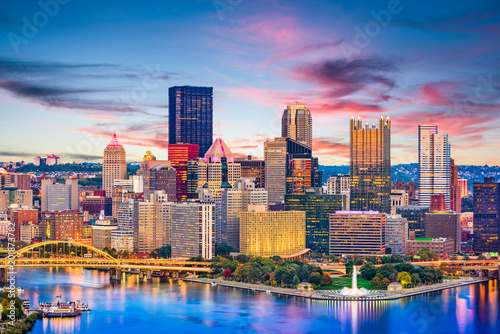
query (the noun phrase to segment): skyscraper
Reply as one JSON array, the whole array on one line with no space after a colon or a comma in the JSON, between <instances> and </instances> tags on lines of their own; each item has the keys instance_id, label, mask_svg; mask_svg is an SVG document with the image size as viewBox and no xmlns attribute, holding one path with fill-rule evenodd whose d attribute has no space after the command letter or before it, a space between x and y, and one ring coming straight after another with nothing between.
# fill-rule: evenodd
<instances>
[{"instance_id":1,"label":"skyscraper","mask_svg":"<svg viewBox=\"0 0 500 334\"><path fill-rule=\"evenodd\" d=\"M282 137L286 138L290 138L305 144L310 148L312 148L312 120L310 111L306 107L305 105L300 104L296 103L287 106L287 109L285 109L282 118Z\"/></svg>"},{"instance_id":2,"label":"skyscraper","mask_svg":"<svg viewBox=\"0 0 500 334\"><path fill-rule=\"evenodd\" d=\"M199 146L198 157L202 157L212 144L213 138L213 87L208 87L177 86L169 88L169 144L195 144Z\"/></svg>"},{"instance_id":3,"label":"skyscraper","mask_svg":"<svg viewBox=\"0 0 500 334\"><path fill-rule=\"evenodd\" d=\"M265 188L265 160L259 160L253 159L250 155L245 158L235 158L235 162L239 163L241 166L241 177L251 177L255 178L256 184L256 188Z\"/></svg>"},{"instance_id":4,"label":"skyscraper","mask_svg":"<svg viewBox=\"0 0 500 334\"><path fill-rule=\"evenodd\" d=\"M265 170L265 178L266 190L268 190L268 196L269 204L278 204L283 202L286 191L286 166L287 142L285 138L277 138L274 140L264 142Z\"/></svg>"},{"instance_id":5,"label":"skyscraper","mask_svg":"<svg viewBox=\"0 0 500 334\"><path fill-rule=\"evenodd\" d=\"M106 197L112 197L113 192L114 180L127 178L127 174L126 153L123 147L116 138L116 134L113 134L113 138L107 146L104 151L103 167L102 176L102 180L103 188L106 192Z\"/></svg>"},{"instance_id":6,"label":"skyscraper","mask_svg":"<svg viewBox=\"0 0 500 334\"><path fill-rule=\"evenodd\" d=\"M192 144L169 144L168 149L168 158L172 167L176 170L176 185L177 201L185 201L189 198L194 198L191 196L189 196L194 194L194 190L190 189L188 190L188 165L193 164L188 162L191 160L197 159L199 155L199 149L198 145ZM197 171L196 173L196 180L197 178Z\"/></svg>"},{"instance_id":7,"label":"skyscraper","mask_svg":"<svg viewBox=\"0 0 500 334\"><path fill-rule=\"evenodd\" d=\"M430 206L431 202L431 196L437 194L445 194L446 208L450 210L450 147L447 134L438 134L438 127L434 125L419 125L419 149L418 147L419 161L418 179L419 185L419 206Z\"/></svg>"},{"instance_id":8,"label":"skyscraper","mask_svg":"<svg viewBox=\"0 0 500 334\"><path fill-rule=\"evenodd\" d=\"M391 193L391 165L390 142L391 122L388 116L385 121L381 115L378 129L374 124L370 127L367 123L363 128L361 118L356 120L352 116L350 124L350 209L360 211L379 211L385 213L391 213L391 207L390 197Z\"/></svg>"},{"instance_id":9,"label":"skyscraper","mask_svg":"<svg viewBox=\"0 0 500 334\"><path fill-rule=\"evenodd\" d=\"M496 183L494 178L485 178L483 183L474 183L473 187L474 215L474 238L473 251L477 253L488 252L500 252L500 244L499 240L500 236L500 183Z\"/></svg>"},{"instance_id":10,"label":"skyscraper","mask_svg":"<svg viewBox=\"0 0 500 334\"><path fill-rule=\"evenodd\" d=\"M461 194L461 190L458 175L458 165L456 165L454 159L450 159L450 207L451 211L453 211L457 213L461 213L461 201L462 197Z\"/></svg>"}]
</instances>

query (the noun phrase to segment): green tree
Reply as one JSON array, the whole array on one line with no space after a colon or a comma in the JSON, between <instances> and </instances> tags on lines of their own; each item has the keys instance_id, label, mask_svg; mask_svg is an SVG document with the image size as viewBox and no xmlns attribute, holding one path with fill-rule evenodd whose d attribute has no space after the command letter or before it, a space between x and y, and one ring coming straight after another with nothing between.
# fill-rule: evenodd
<instances>
[{"instance_id":1,"label":"green tree","mask_svg":"<svg viewBox=\"0 0 500 334\"><path fill-rule=\"evenodd\" d=\"M392 274L397 274L397 272L394 266L394 265L387 263L378 268L377 272L381 274L383 277L387 278Z\"/></svg>"},{"instance_id":2,"label":"green tree","mask_svg":"<svg viewBox=\"0 0 500 334\"><path fill-rule=\"evenodd\" d=\"M411 275L412 282L415 286L421 283L421 281L420 277L418 273L414 273L412 274Z\"/></svg>"},{"instance_id":3,"label":"green tree","mask_svg":"<svg viewBox=\"0 0 500 334\"><path fill-rule=\"evenodd\" d=\"M346 273L346 275L352 275L353 269L354 264L353 261L349 261L345 263Z\"/></svg>"},{"instance_id":4,"label":"green tree","mask_svg":"<svg viewBox=\"0 0 500 334\"><path fill-rule=\"evenodd\" d=\"M386 278L384 278L381 282L381 286L386 287L390 284L390 281Z\"/></svg>"},{"instance_id":5,"label":"green tree","mask_svg":"<svg viewBox=\"0 0 500 334\"><path fill-rule=\"evenodd\" d=\"M362 278L368 280L372 280L375 276L377 273L377 268L370 262L368 262L360 268L360 273Z\"/></svg>"},{"instance_id":6,"label":"green tree","mask_svg":"<svg viewBox=\"0 0 500 334\"><path fill-rule=\"evenodd\" d=\"M244 254L239 254L239 255L235 257L236 261L237 261L241 264L243 263L247 263L249 260L248 256Z\"/></svg>"},{"instance_id":7,"label":"green tree","mask_svg":"<svg viewBox=\"0 0 500 334\"><path fill-rule=\"evenodd\" d=\"M374 287L379 287L381 286L381 282L380 278L375 276L371 281L371 286Z\"/></svg>"},{"instance_id":8,"label":"green tree","mask_svg":"<svg viewBox=\"0 0 500 334\"><path fill-rule=\"evenodd\" d=\"M471 258L467 255L464 255L462 258L463 261L469 261L470 259Z\"/></svg>"},{"instance_id":9,"label":"green tree","mask_svg":"<svg viewBox=\"0 0 500 334\"><path fill-rule=\"evenodd\" d=\"M407 272L400 272L397 277L396 281L402 283L400 284L404 287L406 287L412 283L412 280L410 274Z\"/></svg>"},{"instance_id":10,"label":"green tree","mask_svg":"<svg viewBox=\"0 0 500 334\"><path fill-rule=\"evenodd\" d=\"M482 254L481 254L476 258L479 260L486 260L486 257Z\"/></svg>"},{"instance_id":11,"label":"green tree","mask_svg":"<svg viewBox=\"0 0 500 334\"><path fill-rule=\"evenodd\" d=\"M300 280L298 276L296 275L295 274L292 280L292 285L297 286L300 282Z\"/></svg>"},{"instance_id":12,"label":"green tree","mask_svg":"<svg viewBox=\"0 0 500 334\"><path fill-rule=\"evenodd\" d=\"M321 283L322 276L321 274L317 272L314 272L310 274L309 281L311 284L320 285Z\"/></svg>"},{"instance_id":13,"label":"green tree","mask_svg":"<svg viewBox=\"0 0 500 334\"><path fill-rule=\"evenodd\" d=\"M332 285L333 284L333 280L332 279L329 275L325 274L323 274L323 276L321 278L321 285L327 287Z\"/></svg>"},{"instance_id":14,"label":"green tree","mask_svg":"<svg viewBox=\"0 0 500 334\"><path fill-rule=\"evenodd\" d=\"M399 272L409 272L415 267L412 264L408 263L399 263L395 265L395 269Z\"/></svg>"},{"instance_id":15,"label":"green tree","mask_svg":"<svg viewBox=\"0 0 500 334\"><path fill-rule=\"evenodd\" d=\"M222 244L216 243L215 246L215 255L218 256L216 255L226 256L235 251L232 247L226 244Z\"/></svg>"},{"instance_id":16,"label":"green tree","mask_svg":"<svg viewBox=\"0 0 500 334\"><path fill-rule=\"evenodd\" d=\"M332 254L328 256L329 261L334 262L332 263L336 263L340 262L340 260L336 255Z\"/></svg>"}]
</instances>

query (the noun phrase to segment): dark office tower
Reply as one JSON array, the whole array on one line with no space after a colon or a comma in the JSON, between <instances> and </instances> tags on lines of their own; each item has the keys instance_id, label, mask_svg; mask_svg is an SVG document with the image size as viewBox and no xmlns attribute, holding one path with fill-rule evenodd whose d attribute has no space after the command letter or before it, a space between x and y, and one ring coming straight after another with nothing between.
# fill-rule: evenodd
<instances>
[{"instance_id":1,"label":"dark office tower","mask_svg":"<svg viewBox=\"0 0 500 334\"><path fill-rule=\"evenodd\" d=\"M396 208L396 213L407 219L408 223L408 229L409 233L413 232L416 238L425 238L426 234L426 223L425 216L428 211L429 213L429 207L413 206L405 206Z\"/></svg>"},{"instance_id":2,"label":"dark office tower","mask_svg":"<svg viewBox=\"0 0 500 334\"><path fill-rule=\"evenodd\" d=\"M290 138L305 144L310 148L312 147L312 120L310 111L306 107L305 105L300 104L296 103L287 106L287 109L285 109L282 118L282 137L286 138Z\"/></svg>"},{"instance_id":3,"label":"dark office tower","mask_svg":"<svg viewBox=\"0 0 500 334\"><path fill-rule=\"evenodd\" d=\"M172 202L176 201L176 170L170 166L164 165L159 165L152 168L150 172L151 174L150 184L150 188L154 191L164 191L167 196L167 201Z\"/></svg>"},{"instance_id":4,"label":"dark office tower","mask_svg":"<svg viewBox=\"0 0 500 334\"><path fill-rule=\"evenodd\" d=\"M474 227L474 238L473 251L477 253L490 252L494 252L495 253L500 251L500 245L499 241L500 235L500 183L495 183L494 178L485 178L483 183L474 183L473 187Z\"/></svg>"},{"instance_id":5,"label":"dark office tower","mask_svg":"<svg viewBox=\"0 0 500 334\"><path fill-rule=\"evenodd\" d=\"M384 213L391 213L391 207L390 197L391 193L391 168L390 139L391 123L388 116L385 120L382 115L379 121L379 129L374 124L370 127L367 123L363 128L361 118L355 119L352 117L350 123L350 209L357 211L378 211Z\"/></svg>"},{"instance_id":6,"label":"dark office tower","mask_svg":"<svg viewBox=\"0 0 500 334\"><path fill-rule=\"evenodd\" d=\"M235 162L239 163L241 166L241 177L254 177L256 184L256 188L265 188L265 160L260 160L252 159L252 156L249 155L247 158L235 158Z\"/></svg>"},{"instance_id":7,"label":"dark office tower","mask_svg":"<svg viewBox=\"0 0 500 334\"><path fill-rule=\"evenodd\" d=\"M306 247L321 254L328 254L329 250L329 216L336 211L342 210L342 195L336 195L316 194L312 188L308 188L304 194L296 195L285 195L285 211L306 211Z\"/></svg>"},{"instance_id":8,"label":"dark office tower","mask_svg":"<svg viewBox=\"0 0 500 334\"><path fill-rule=\"evenodd\" d=\"M459 179L458 174L458 165L454 164L454 159L450 159L450 198L451 210L457 213L461 213L461 188L458 179Z\"/></svg>"},{"instance_id":9,"label":"dark office tower","mask_svg":"<svg viewBox=\"0 0 500 334\"><path fill-rule=\"evenodd\" d=\"M213 136L213 87L176 86L169 88L169 144L195 144L199 146L198 157L203 157L206 152L212 144Z\"/></svg>"},{"instance_id":10,"label":"dark office tower","mask_svg":"<svg viewBox=\"0 0 500 334\"><path fill-rule=\"evenodd\" d=\"M169 144L168 151L168 159L171 165L176 171L176 185L177 201L186 201L188 198L188 160L197 159L199 153L198 145L190 144ZM195 177L191 175L191 178Z\"/></svg>"}]
</instances>

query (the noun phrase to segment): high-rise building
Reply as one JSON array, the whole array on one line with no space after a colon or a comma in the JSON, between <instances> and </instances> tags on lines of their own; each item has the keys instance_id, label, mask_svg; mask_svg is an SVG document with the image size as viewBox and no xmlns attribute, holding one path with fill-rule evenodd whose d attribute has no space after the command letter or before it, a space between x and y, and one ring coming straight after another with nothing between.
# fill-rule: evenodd
<instances>
[{"instance_id":1,"label":"high-rise building","mask_svg":"<svg viewBox=\"0 0 500 334\"><path fill-rule=\"evenodd\" d=\"M96 224L92 226L92 246L99 249L111 248L111 233L119 227L116 225L100 225Z\"/></svg>"},{"instance_id":2,"label":"high-rise building","mask_svg":"<svg viewBox=\"0 0 500 334\"><path fill-rule=\"evenodd\" d=\"M419 206L430 206L431 202L431 195L444 194L446 201L446 208L450 210L450 147L447 134L438 134L438 127L435 125L419 125L419 146L418 150L419 158L418 180L419 186Z\"/></svg>"},{"instance_id":3,"label":"high-rise building","mask_svg":"<svg viewBox=\"0 0 500 334\"><path fill-rule=\"evenodd\" d=\"M166 234L170 233L170 221L169 210L167 202L167 194L163 191L157 191L151 195L150 200L142 202L134 201L134 216L133 220L134 242L134 252L141 253L150 252L165 245L167 237ZM123 224L120 226L121 221L119 219L119 227L123 230ZM126 222L126 216L124 220Z\"/></svg>"},{"instance_id":4,"label":"high-rise building","mask_svg":"<svg viewBox=\"0 0 500 334\"><path fill-rule=\"evenodd\" d=\"M320 254L328 254L329 250L329 217L331 213L342 210L343 200L343 195L316 194L312 188L306 190L306 194L289 194L285 195L285 211L304 211L306 214L306 247Z\"/></svg>"},{"instance_id":5,"label":"high-rise building","mask_svg":"<svg viewBox=\"0 0 500 334\"><path fill-rule=\"evenodd\" d=\"M461 213L461 198L462 200L461 192L458 175L458 165L455 165L454 159L450 159L450 210L457 213Z\"/></svg>"},{"instance_id":6,"label":"high-rise building","mask_svg":"<svg viewBox=\"0 0 500 334\"><path fill-rule=\"evenodd\" d=\"M195 144L199 146L198 157L202 157L207 151L212 144L213 138L213 87L174 86L169 88L169 144Z\"/></svg>"},{"instance_id":7,"label":"high-rise building","mask_svg":"<svg viewBox=\"0 0 500 334\"><path fill-rule=\"evenodd\" d=\"M267 209L268 201L268 193L264 188L255 188L255 178L242 178L236 182L234 188L226 189L222 190L221 205L221 227L216 226L216 240L219 240L229 245L235 249L240 249L240 225L239 216L240 212L247 211L250 204L251 205L264 205Z\"/></svg>"},{"instance_id":8,"label":"high-rise building","mask_svg":"<svg viewBox=\"0 0 500 334\"><path fill-rule=\"evenodd\" d=\"M391 214L396 214L396 208L399 207L404 206L408 206L409 204L409 199L408 195L405 190L400 190L392 189L391 192Z\"/></svg>"},{"instance_id":9,"label":"high-rise building","mask_svg":"<svg viewBox=\"0 0 500 334\"><path fill-rule=\"evenodd\" d=\"M221 138L217 138L207 152L204 157L198 160L198 188L208 188L212 193L215 201L221 201L221 194L224 189L231 188L235 185L237 180L241 178L241 169L240 164L234 162L234 157L230 149Z\"/></svg>"},{"instance_id":10,"label":"high-rise building","mask_svg":"<svg viewBox=\"0 0 500 334\"><path fill-rule=\"evenodd\" d=\"M35 224L38 223L38 210L25 207L17 207L12 209L11 210L11 220L14 225L15 229L14 234L16 240L20 240L21 234L20 236L21 225L25 223L31 223Z\"/></svg>"},{"instance_id":11,"label":"high-rise building","mask_svg":"<svg viewBox=\"0 0 500 334\"><path fill-rule=\"evenodd\" d=\"M127 174L126 153L123 147L116 138L116 134L113 134L113 138L107 146L104 151L103 165L102 176L103 188L106 192L106 196L112 197L113 191L114 181L119 179L123 180L127 178Z\"/></svg>"},{"instance_id":12,"label":"high-rise building","mask_svg":"<svg viewBox=\"0 0 500 334\"><path fill-rule=\"evenodd\" d=\"M467 179L463 179L459 178L458 181L460 189L461 197L462 198L464 198L468 197L469 193L468 185L468 181Z\"/></svg>"},{"instance_id":13,"label":"high-rise building","mask_svg":"<svg viewBox=\"0 0 500 334\"><path fill-rule=\"evenodd\" d=\"M477 253L490 252L496 253L500 251L500 183L496 183L494 178L488 177L481 183L474 183L473 188L473 194L474 218L473 222L474 234L474 238L473 251Z\"/></svg>"},{"instance_id":14,"label":"high-rise building","mask_svg":"<svg viewBox=\"0 0 500 334\"><path fill-rule=\"evenodd\" d=\"M138 172L138 175L141 175L143 178L143 189L145 198L149 198L149 197L155 190L153 186L152 187L152 182L151 177L152 169L157 166L171 166L170 160L159 160L155 157L151 151L147 151L143 158L141 163L141 167Z\"/></svg>"},{"instance_id":15,"label":"high-rise building","mask_svg":"<svg viewBox=\"0 0 500 334\"><path fill-rule=\"evenodd\" d=\"M41 225L42 231L42 241L57 240L64 240L71 239L75 240L83 238L83 213L76 211L63 211L59 212L42 212L42 221Z\"/></svg>"},{"instance_id":16,"label":"high-rise building","mask_svg":"<svg viewBox=\"0 0 500 334\"><path fill-rule=\"evenodd\" d=\"M214 256L215 248L214 211L214 203L190 202L180 202L171 205L171 249L173 258L189 258L201 255L204 259L210 259Z\"/></svg>"},{"instance_id":17,"label":"high-rise building","mask_svg":"<svg viewBox=\"0 0 500 334\"><path fill-rule=\"evenodd\" d=\"M327 179L327 194L332 195L341 195L345 193L350 191L350 179L349 175L345 175L339 174L336 176L332 176Z\"/></svg>"},{"instance_id":18,"label":"high-rise building","mask_svg":"<svg viewBox=\"0 0 500 334\"><path fill-rule=\"evenodd\" d=\"M323 186L321 180L322 176L318 169L318 162L317 158L312 157L311 148L304 144L289 138L275 138L274 140L266 141L264 145L266 184L266 188L269 193L269 201L270 205L280 204L284 203L284 194L300 194L305 193L306 188Z\"/></svg>"},{"instance_id":19,"label":"high-rise building","mask_svg":"<svg viewBox=\"0 0 500 334\"><path fill-rule=\"evenodd\" d=\"M235 162L239 163L241 167L241 177L251 177L255 178L256 182L256 188L265 188L265 160L260 160L252 159L252 156L249 155L247 158L235 158Z\"/></svg>"},{"instance_id":20,"label":"high-rise building","mask_svg":"<svg viewBox=\"0 0 500 334\"><path fill-rule=\"evenodd\" d=\"M400 215L391 214L386 216L385 237L386 253L389 253L389 248L391 253L391 254L395 254L404 255L406 252L406 241L408 238L408 221Z\"/></svg>"},{"instance_id":21,"label":"high-rise building","mask_svg":"<svg viewBox=\"0 0 500 334\"><path fill-rule=\"evenodd\" d=\"M388 116L386 120L382 116L379 121L379 129L374 124L370 127L367 123L363 128L361 117L356 120L352 117L350 123L350 202L350 209L360 211L379 211L385 213L391 213L391 207L390 197L391 193L391 160L390 145L391 123Z\"/></svg>"},{"instance_id":22,"label":"high-rise building","mask_svg":"<svg viewBox=\"0 0 500 334\"><path fill-rule=\"evenodd\" d=\"M89 195L84 197L82 203L82 207L84 212L86 211L93 215L99 215L103 211L105 216L112 216L112 198L106 197L105 194L99 193L99 191L94 191L93 195Z\"/></svg>"},{"instance_id":23,"label":"high-rise building","mask_svg":"<svg viewBox=\"0 0 500 334\"><path fill-rule=\"evenodd\" d=\"M441 238L452 239L455 243L455 253L460 252L460 244L462 239L461 235L460 218L460 214L452 211L430 211L425 214L425 238Z\"/></svg>"},{"instance_id":24,"label":"high-rise building","mask_svg":"<svg viewBox=\"0 0 500 334\"><path fill-rule=\"evenodd\" d=\"M429 211L429 207L414 206L408 206L396 208L396 213L407 219L408 224L409 235L411 231L417 238L424 238L426 234L425 218L425 214Z\"/></svg>"},{"instance_id":25,"label":"high-rise building","mask_svg":"<svg viewBox=\"0 0 500 334\"><path fill-rule=\"evenodd\" d=\"M53 180L42 180L41 186L42 200L42 211L71 211L79 209L79 190L78 179L72 178L74 179L66 179L65 184L53 183Z\"/></svg>"},{"instance_id":26,"label":"high-rise building","mask_svg":"<svg viewBox=\"0 0 500 334\"><path fill-rule=\"evenodd\" d=\"M197 163L192 162L197 159L199 155L199 146L194 144L169 144L168 149L168 158L172 167L176 170L176 185L177 201L185 201L189 198L191 199L195 198L195 191L197 187ZM188 174L188 167L192 167L194 163L196 167L194 176L191 168ZM196 187L192 190L194 181L196 181ZM188 182L190 186L188 190Z\"/></svg>"},{"instance_id":27,"label":"high-rise building","mask_svg":"<svg viewBox=\"0 0 500 334\"><path fill-rule=\"evenodd\" d=\"M267 211L264 205L250 205L247 212L240 212L240 253L252 256L271 257L276 255L282 257L297 254L305 250L306 215L304 211Z\"/></svg>"},{"instance_id":28,"label":"high-rise building","mask_svg":"<svg viewBox=\"0 0 500 334\"><path fill-rule=\"evenodd\" d=\"M32 243L32 239L36 238L40 238L41 240L42 234L41 227L39 223L37 223L28 222L20 225L20 240L26 242L27 244L31 244Z\"/></svg>"},{"instance_id":29,"label":"high-rise building","mask_svg":"<svg viewBox=\"0 0 500 334\"><path fill-rule=\"evenodd\" d=\"M164 191L167 196L167 201L171 202L176 201L176 171L173 167L163 165L159 165L152 168L150 172L150 183L149 185L150 191Z\"/></svg>"},{"instance_id":30,"label":"high-rise building","mask_svg":"<svg viewBox=\"0 0 500 334\"><path fill-rule=\"evenodd\" d=\"M305 105L294 103L295 104L288 105L284 112L282 116L282 138L290 138L306 145L310 148L312 148L312 119L310 111L306 107Z\"/></svg>"},{"instance_id":31,"label":"high-rise building","mask_svg":"<svg viewBox=\"0 0 500 334\"><path fill-rule=\"evenodd\" d=\"M330 253L338 256L343 255L378 255L385 254L385 234L386 214L375 211L337 211L329 216L330 230L329 243Z\"/></svg>"}]
</instances>

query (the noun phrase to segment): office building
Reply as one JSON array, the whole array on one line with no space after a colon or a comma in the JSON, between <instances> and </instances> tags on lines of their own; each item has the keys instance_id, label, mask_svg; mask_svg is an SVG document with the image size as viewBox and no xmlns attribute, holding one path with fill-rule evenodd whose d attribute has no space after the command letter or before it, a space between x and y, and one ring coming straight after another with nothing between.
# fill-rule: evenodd
<instances>
[{"instance_id":1,"label":"office building","mask_svg":"<svg viewBox=\"0 0 500 334\"><path fill-rule=\"evenodd\" d=\"M401 182L403 181L398 179L396 182L391 182L391 189L394 190L405 190L405 191L408 196L408 200L410 205L417 204L419 203L414 203L414 201L418 201L417 195L416 186L415 182Z\"/></svg>"},{"instance_id":2,"label":"office building","mask_svg":"<svg viewBox=\"0 0 500 334\"><path fill-rule=\"evenodd\" d=\"M235 158L235 162L240 164L241 168L241 177L246 178L250 177L255 178L256 188L265 188L265 160L261 160L253 159L250 155L245 158Z\"/></svg>"},{"instance_id":3,"label":"office building","mask_svg":"<svg viewBox=\"0 0 500 334\"><path fill-rule=\"evenodd\" d=\"M220 241L229 245L235 249L240 249L240 227L239 216L240 212L247 211L249 205L264 205L267 209L268 201L268 193L264 188L255 188L255 178L242 178L236 182L234 188L226 189L222 190L221 203L221 224L216 224L216 241Z\"/></svg>"},{"instance_id":4,"label":"office building","mask_svg":"<svg viewBox=\"0 0 500 334\"><path fill-rule=\"evenodd\" d=\"M126 153L123 147L117 139L116 134L113 134L113 138L107 146L104 151L102 175L103 188L106 192L106 196L112 197L113 192L114 180L123 180L127 179L127 172Z\"/></svg>"},{"instance_id":5,"label":"office building","mask_svg":"<svg viewBox=\"0 0 500 334\"><path fill-rule=\"evenodd\" d=\"M377 211L385 213L391 213L391 207L390 199L391 191L391 162L390 145L391 123L388 116L385 120L381 117L379 121L379 129L374 124L370 127L367 123L364 127L360 117L356 120L352 117L350 123L350 210L365 211Z\"/></svg>"},{"instance_id":6,"label":"office building","mask_svg":"<svg viewBox=\"0 0 500 334\"><path fill-rule=\"evenodd\" d=\"M428 238L441 238L441 237L454 240L455 253L460 252L461 238L461 231L460 214L456 213L452 211L431 211L426 213L425 217L426 221L426 230L425 237Z\"/></svg>"},{"instance_id":7,"label":"office building","mask_svg":"<svg viewBox=\"0 0 500 334\"><path fill-rule=\"evenodd\" d=\"M16 205L10 208L11 212L10 214L12 223L14 224L15 229L14 233L16 241L19 241L21 237L20 232L22 224L26 223L30 223L34 224L38 223L38 210L27 207L22 207Z\"/></svg>"},{"instance_id":8,"label":"office building","mask_svg":"<svg viewBox=\"0 0 500 334\"><path fill-rule=\"evenodd\" d=\"M407 253L413 254L417 254L420 250L426 249L437 254L440 259L446 259L450 257L456 253L455 248L455 241L451 239L441 238L417 238L415 239L406 241L406 247Z\"/></svg>"},{"instance_id":9,"label":"office building","mask_svg":"<svg viewBox=\"0 0 500 334\"><path fill-rule=\"evenodd\" d=\"M286 186L287 170L286 165L287 157L287 142L285 138L275 138L274 140L266 141L264 144L266 190L268 191L268 196L269 204L279 204L284 202L284 197L286 193Z\"/></svg>"},{"instance_id":10,"label":"office building","mask_svg":"<svg viewBox=\"0 0 500 334\"><path fill-rule=\"evenodd\" d=\"M27 242L25 243L30 244L32 243L32 239L36 238L40 238L41 240L42 235L40 225L41 224L37 223L28 222L20 225L20 241Z\"/></svg>"},{"instance_id":11,"label":"office building","mask_svg":"<svg viewBox=\"0 0 500 334\"><path fill-rule=\"evenodd\" d=\"M282 138L290 138L306 145L310 148L312 148L312 119L310 111L307 109L305 105L300 104L296 103L287 106L283 113L282 118Z\"/></svg>"},{"instance_id":12,"label":"office building","mask_svg":"<svg viewBox=\"0 0 500 334\"><path fill-rule=\"evenodd\" d=\"M195 192L197 185L197 163L192 162L197 159L199 155L199 149L198 145L192 144L172 144L170 143L168 147L168 158L172 167L176 170L176 185L177 201L184 201L195 198ZM196 167L195 171L193 169L193 163ZM192 186L195 182L195 187ZM187 188L189 183L189 189Z\"/></svg>"},{"instance_id":13,"label":"office building","mask_svg":"<svg viewBox=\"0 0 500 334\"><path fill-rule=\"evenodd\" d=\"M424 238L426 234L426 225L425 214L430 211L429 207L423 207L410 205L410 206L396 208L396 213L407 219L408 223L408 227L409 233L413 232L416 238Z\"/></svg>"},{"instance_id":14,"label":"office building","mask_svg":"<svg viewBox=\"0 0 500 334\"><path fill-rule=\"evenodd\" d=\"M391 214L396 214L396 209L397 207L408 206L409 204L409 199L408 195L405 190L396 190L392 189L391 192Z\"/></svg>"},{"instance_id":15,"label":"office building","mask_svg":"<svg viewBox=\"0 0 500 334\"><path fill-rule=\"evenodd\" d=\"M394 254L403 255L406 253L406 242L408 238L408 220L400 215L392 214L386 216L385 237L386 253Z\"/></svg>"},{"instance_id":16,"label":"office building","mask_svg":"<svg viewBox=\"0 0 500 334\"><path fill-rule=\"evenodd\" d=\"M164 191L167 196L167 201L176 201L177 197L176 188L176 170L169 166L163 165L159 165L152 168L150 172L150 176L149 191L151 193L155 191ZM147 198L146 193L145 196Z\"/></svg>"},{"instance_id":17,"label":"office building","mask_svg":"<svg viewBox=\"0 0 500 334\"><path fill-rule=\"evenodd\" d=\"M93 215L99 215L102 211L105 216L112 216L112 198L105 196L105 192L97 190L93 192L93 195L88 195L83 198L82 205L82 210L87 212Z\"/></svg>"},{"instance_id":18,"label":"office building","mask_svg":"<svg viewBox=\"0 0 500 334\"><path fill-rule=\"evenodd\" d=\"M306 248L310 249L320 254L328 254L329 250L329 217L331 213L342 210L343 200L343 195L316 194L313 189L307 189L305 194L289 194L285 195L285 211L302 211L306 213Z\"/></svg>"},{"instance_id":19,"label":"office building","mask_svg":"<svg viewBox=\"0 0 500 334\"><path fill-rule=\"evenodd\" d=\"M79 209L79 190L78 179L74 178L69 178L65 180L65 184L58 183L54 183L54 180L50 179L45 179L41 181L41 211L70 211Z\"/></svg>"},{"instance_id":20,"label":"office building","mask_svg":"<svg viewBox=\"0 0 500 334\"><path fill-rule=\"evenodd\" d=\"M418 177L419 189L419 206L430 206L432 195L445 194L446 208L450 210L450 147L447 134L438 134L438 127L435 125L419 125L418 131L419 133L418 147L419 161Z\"/></svg>"},{"instance_id":21,"label":"office building","mask_svg":"<svg viewBox=\"0 0 500 334\"><path fill-rule=\"evenodd\" d=\"M111 231L111 248L115 248L118 252L127 250L130 254L134 252L134 234L133 230L126 230L116 229Z\"/></svg>"},{"instance_id":22,"label":"office building","mask_svg":"<svg viewBox=\"0 0 500 334\"><path fill-rule=\"evenodd\" d=\"M215 201L221 201L221 194L223 190L234 187L237 180L241 178L241 169L240 164L234 162L234 157L230 149L221 138L217 138L206 153L204 158L198 160L198 188L204 188L209 189L212 193Z\"/></svg>"},{"instance_id":23,"label":"office building","mask_svg":"<svg viewBox=\"0 0 500 334\"><path fill-rule=\"evenodd\" d=\"M454 159L450 159L450 210L457 213L461 213L461 199L462 199L460 186L458 174L458 165L456 165Z\"/></svg>"},{"instance_id":24,"label":"office building","mask_svg":"<svg viewBox=\"0 0 500 334\"><path fill-rule=\"evenodd\" d=\"M306 213L303 211L267 211L264 205L250 205L247 212L240 212L240 253L257 257L266 257L279 256L284 257L300 253L306 249L305 241L306 223Z\"/></svg>"},{"instance_id":25,"label":"office building","mask_svg":"<svg viewBox=\"0 0 500 334\"><path fill-rule=\"evenodd\" d=\"M467 179L463 179L459 178L458 181L460 189L461 197L464 198L465 198L469 196L468 181Z\"/></svg>"},{"instance_id":26,"label":"office building","mask_svg":"<svg viewBox=\"0 0 500 334\"><path fill-rule=\"evenodd\" d=\"M57 165L60 164L60 157L55 155L48 155L50 156L45 156L43 157L39 156L35 158L34 159L34 165L36 166L45 165L49 166L53 165Z\"/></svg>"},{"instance_id":27,"label":"office building","mask_svg":"<svg viewBox=\"0 0 500 334\"><path fill-rule=\"evenodd\" d=\"M60 212L42 212L42 221L41 225L42 231L42 241L59 240L75 240L83 238L83 213L76 211L62 211Z\"/></svg>"},{"instance_id":28,"label":"office building","mask_svg":"<svg viewBox=\"0 0 500 334\"><path fill-rule=\"evenodd\" d=\"M349 175L345 175L339 174L336 176L332 176L327 179L327 194L332 195L342 195L350 192L350 179Z\"/></svg>"},{"instance_id":29,"label":"office building","mask_svg":"<svg viewBox=\"0 0 500 334\"><path fill-rule=\"evenodd\" d=\"M171 249L173 258L188 258L201 256L205 259L210 260L215 254L215 241L214 218L214 212L215 206L213 203L191 202L179 202L171 205Z\"/></svg>"},{"instance_id":30,"label":"office building","mask_svg":"<svg viewBox=\"0 0 500 334\"><path fill-rule=\"evenodd\" d=\"M474 218L473 222L474 230L474 238L473 251L477 253L491 252L496 253L500 251L500 245L499 241L500 235L500 183L496 183L494 178L488 177L481 183L474 183L473 188Z\"/></svg>"},{"instance_id":31,"label":"office building","mask_svg":"<svg viewBox=\"0 0 500 334\"><path fill-rule=\"evenodd\" d=\"M385 254L385 234L386 214L375 211L337 211L331 214L329 219L330 227L329 253L339 256L348 255L378 255Z\"/></svg>"},{"instance_id":32,"label":"office building","mask_svg":"<svg viewBox=\"0 0 500 334\"><path fill-rule=\"evenodd\" d=\"M115 230L119 227L116 225L99 225L95 224L97 225L92 225L92 246L99 249L112 248L111 241L111 232Z\"/></svg>"},{"instance_id":33,"label":"office building","mask_svg":"<svg viewBox=\"0 0 500 334\"><path fill-rule=\"evenodd\" d=\"M170 218L168 214L168 209L164 208L164 203L166 203L166 193L161 191L159 192L155 192L151 197L151 201L140 202L134 201L134 216L133 220L134 242L134 252L139 253L147 253L164 246L166 241L166 235L169 231L170 226L166 227L165 225L170 225ZM119 222L119 227L123 226L123 220ZM158 197L158 193L161 193L160 197Z\"/></svg>"},{"instance_id":34,"label":"office building","mask_svg":"<svg viewBox=\"0 0 500 334\"><path fill-rule=\"evenodd\" d=\"M169 88L169 144L195 144L199 146L198 157L202 157L207 151L212 144L213 138L213 87L174 86Z\"/></svg>"},{"instance_id":35,"label":"office building","mask_svg":"<svg viewBox=\"0 0 500 334\"><path fill-rule=\"evenodd\" d=\"M157 166L171 166L170 160L157 160L156 155L155 157L151 151L146 151L146 152L141 163L141 167L138 171L138 175L142 176L143 182L143 190L145 198L149 198L149 197L155 190L152 185L152 177L151 173L153 168Z\"/></svg>"}]
</instances>

